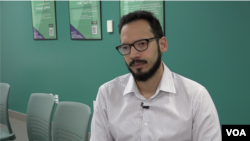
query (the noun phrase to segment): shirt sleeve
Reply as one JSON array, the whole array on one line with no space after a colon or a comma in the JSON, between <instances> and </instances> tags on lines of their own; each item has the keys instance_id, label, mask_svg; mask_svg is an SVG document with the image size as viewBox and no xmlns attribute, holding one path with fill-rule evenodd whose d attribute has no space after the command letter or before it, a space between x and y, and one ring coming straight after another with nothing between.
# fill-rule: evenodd
<instances>
[{"instance_id":1,"label":"shirt sleeve","mask_svg":"<svg viewBox=\"0 0 250 141\"><path fill-rule=\"evenodd\" d=\"M91 134L90 141L113 141L113 139L110 133L108 126L109 124L107 114L106 105L106 101L105 97L106 93L104 86L101 86L99 89L97 96L95 105L94 109L94 113L92 118L91 129Z\"/></svg>"},{"instance_id":2,"label":"shirt sleeve","mask_svg":"<svg viewBox=\"0 0 250 141\"><path fill-rule=\"evenodd\" d=\"M192 140L195 141L221 141L221 133L220 124L217 112L214 104L208 92L205 88L204 88L200 90L195 97L193 108L193 125Z\"/></svg>"}]
</instances>

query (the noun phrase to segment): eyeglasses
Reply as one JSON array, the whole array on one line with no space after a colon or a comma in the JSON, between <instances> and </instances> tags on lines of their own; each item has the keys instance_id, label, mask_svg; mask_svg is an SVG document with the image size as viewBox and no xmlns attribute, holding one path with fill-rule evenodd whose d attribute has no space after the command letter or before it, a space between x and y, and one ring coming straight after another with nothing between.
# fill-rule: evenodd
<instances>
[{"instance_id":1,"label":"eyeglasses","mask_svg":"<svg viewBox=\"0 0 250 141\"><path fill-rule=\"evenodd\" d=\"M125 44L117 46L116 49L120 54L124 56L130 53L131 51L131 45L132 47L133 45L136 50L141 52L142 51L146 50L148 47L148 42L149 42L159 37L152 37L154 38L144 39L143 39L136 41L132 44Z\"/></svg>"}]
</instances>

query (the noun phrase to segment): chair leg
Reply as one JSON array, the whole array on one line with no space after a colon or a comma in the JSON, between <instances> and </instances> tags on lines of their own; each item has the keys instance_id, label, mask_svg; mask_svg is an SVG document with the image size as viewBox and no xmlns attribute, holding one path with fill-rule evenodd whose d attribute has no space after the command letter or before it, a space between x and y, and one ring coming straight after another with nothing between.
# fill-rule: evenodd
<instances>
[{"instance_id":1,"label":"chair leg","mask_svg":"<svg viewBox=\"0 0 250 141\"><path fill-rule=\"evenodd\" d=\"M10 136L9 140L15 140L16 139L15 135L11 137Z\"/></svg>"}]
</instances>

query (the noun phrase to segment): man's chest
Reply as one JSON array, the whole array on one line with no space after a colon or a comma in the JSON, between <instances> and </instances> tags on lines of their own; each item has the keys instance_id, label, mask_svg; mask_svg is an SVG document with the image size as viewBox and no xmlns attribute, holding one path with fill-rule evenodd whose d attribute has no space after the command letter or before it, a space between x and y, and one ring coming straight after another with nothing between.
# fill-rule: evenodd
<instances>
[{"instance_id":1,"label":"man's chest","mask_svg":"<svg viewBox=\"0 0 250 141\"><path fill-rule=\"evenodd\" d=\"M107 111L108 118L109 122L109 129L114 139L118 141L135 141L139 140L144 141L158 141L165 140L163 141L169 140L182 141L189 139L191 140L192 132L192 108L190 103L185 103L179 104L172 100L167 97L163 97L159 100L153 101L146 101L134 100L132 99L128 102L120 102L122 103L114 108L114 106L111 111ZM149 106L149 110L141 107L141 102L143 102Z\"/></svg>"}]
</instances>

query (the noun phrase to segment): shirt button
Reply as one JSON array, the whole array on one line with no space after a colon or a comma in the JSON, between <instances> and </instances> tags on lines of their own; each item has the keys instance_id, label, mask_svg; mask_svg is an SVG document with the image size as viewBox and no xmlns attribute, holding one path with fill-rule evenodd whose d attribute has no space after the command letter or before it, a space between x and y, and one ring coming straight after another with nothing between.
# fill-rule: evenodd
<instances>
[{"instance_id":1,"label":"shirt button","mask_svg":"<svg viewBox=\"0 0 250 141\"><path fill-rule=\"evenodd\" d=\"M146 121L144 124L145 125L147 125Z\"/></svg>"}]
</instances>

